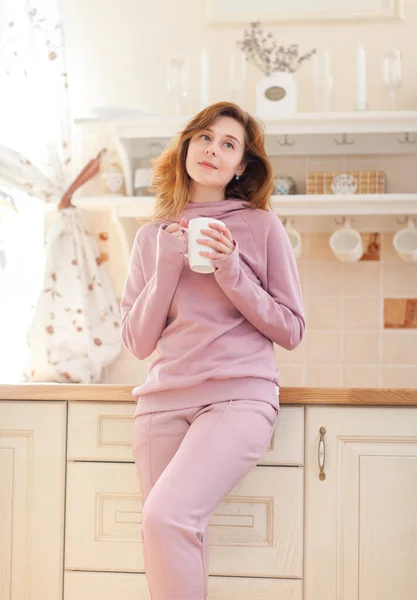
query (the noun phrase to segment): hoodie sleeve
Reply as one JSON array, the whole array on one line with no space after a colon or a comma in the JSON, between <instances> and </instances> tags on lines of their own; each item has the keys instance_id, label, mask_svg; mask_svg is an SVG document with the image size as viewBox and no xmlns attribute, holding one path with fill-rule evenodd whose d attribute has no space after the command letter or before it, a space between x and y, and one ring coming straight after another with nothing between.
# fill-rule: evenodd
<instances>
[{"instance_id":1,"label":"hoodie sleeve","mask_svg":"<svg viewBox=\"0 0 417 600\"><path fill-rule=\"evenodd\" d=\"M145 359L154 351L165 327L170 307L184 264L183 255L187 248L183 242L164 230L168 226L164 224L158 229L157 240L156 265L155 271L149 280L145 281L143 265L149 257L146 252L146 238L140 241L139 231L136 236L130 259L127 278L125 283L121 301L121 337L124 347L134 356L139 359Z\"/></svg>"},{"instance_id":2,"label":"hoodie sleeve","mask_svg":"<svg viewBox=\"0 0 417 600\"><path fill-rule=\"evenodd\" d=\"M239 244L234 240L235 250L225 258L215 259L216 270L213 275L222 289L233 304L250 323L273 342L288 350L295 349L301 342L305 327L305 321L299 277L295 256L288 236L280 220L276 218L267 234L265 262L263 266L264 271L265 289L249 278L239 263Z\"/></svg>"}]
</instances>

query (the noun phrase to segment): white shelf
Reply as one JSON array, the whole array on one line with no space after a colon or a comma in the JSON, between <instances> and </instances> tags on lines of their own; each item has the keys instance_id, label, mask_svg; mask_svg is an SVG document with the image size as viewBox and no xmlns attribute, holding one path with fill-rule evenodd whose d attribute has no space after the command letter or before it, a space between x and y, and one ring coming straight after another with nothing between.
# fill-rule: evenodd
<instances>
[{"instance_id":1,"label":"white shelf","mask_svg":"<svg viewBox=\"0 0 417 600\"><path fill-rule=\"evenodd\" d=\"M352 111L354 112L300 113L284 115L276 120L264 120L265 130L265 147L268 155L273 156L352 155L387 154L417 154L417 111ZM126 119L80 118L75 119L75 124L80 125L83 131L98 136L109 136L113 138L118 151L125 179L127 194L133 195L134 170L140 161L149 159L152 143L157 143L163 149L168 141L181 130L189 119L189 116L177 117L159 115L161 116L145 116Z\"/></svg>"},{"instance_id":2,"label":"white shelf","mask_svg":"<svg viewBox=\"0 0 417 600\"><path fill-rule=\"evenodd\" d=\"M350 112L308 113L298 113L280 116L277 120L263 120L267 135L292 135L368 133L407 133L417 132L417 111L354 111ZM75 124L97 130L107 127L113 128L121 138L170 138L184 126L191 116L175 117L162 115L158 116L140 117L121 120L97 118L78 118L74 119Z\"/></svg>"},{"instance_id":3,"label":"white shelf","mask_svg":"<svg viewBox=\"0 0 417 600\"><path fill-rule=\"evenodd\" d=\"M271 206L274 212L280 216L326 216L337 215L342 216L365 215L417 215L417 194L375 194L361 195L357 194L348 196L328 195L303 195L271 196ZM101 210L108 207L118 218L124 218L133 217L138 218L150 216L153 212L154 202L154 197L144 197L105 195L96 197L74 197L72 201L74 205L91 210Z\"/></svg>"}]
</instances>

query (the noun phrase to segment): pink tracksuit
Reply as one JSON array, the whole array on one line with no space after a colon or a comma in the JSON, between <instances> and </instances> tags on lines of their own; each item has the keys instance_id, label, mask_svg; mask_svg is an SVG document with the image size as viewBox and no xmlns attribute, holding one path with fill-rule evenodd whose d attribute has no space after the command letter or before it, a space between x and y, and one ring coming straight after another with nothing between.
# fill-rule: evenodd
<instances>
[{"instance_id":1,"label":"pink tracksuit","mask_svg":"<svg viewBox=\"0 0 417 600\"><path fill-rule=\"evenodd\" d=\"M233 253L215 261L216 271L212 274L200 274L189 270L185 243L165 231L167 223L153 222L141 227L136 236L122 298L122 340L129 352L141 360L156 351L157 357L151 366L146 382L132 391L138 402L134 417L133 448L143 502L142 530L144 545L145 569L152 600L204 600L207 593L208 558L208 522L222 498L256 465L268 446L278 412L279 371L276 366L273 342L290 350L301 342L305 325L299 278L293 250L281 221L272 212L249 208L249 202L234 199L202 204L189 203L182 216L188 219L205 216L221 219L231 231L235 246Z\"/></svg>"}]
</instances>

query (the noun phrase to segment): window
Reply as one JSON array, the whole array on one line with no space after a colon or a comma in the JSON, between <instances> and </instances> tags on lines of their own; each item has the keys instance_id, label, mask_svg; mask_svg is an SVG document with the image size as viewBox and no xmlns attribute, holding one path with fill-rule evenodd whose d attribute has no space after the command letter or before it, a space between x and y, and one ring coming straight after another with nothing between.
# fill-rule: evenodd
<instances>
[{"instance_id":1,"label":"window","mask_svg":"<svg viewBox=\"0 0 417 600\"><path fill-rule=\"evenodd\" d=\"M23 370L28 358L27 333L33 314L33 309L39 295L42 285L44 266L44 203L19 191L14 191L13 196L18 212L14 212L9 208L0 205L0 245L4 250L5 264L2 269L0 261L0 383L17 383L23 380Z\"/></svg>"}]
</instances>

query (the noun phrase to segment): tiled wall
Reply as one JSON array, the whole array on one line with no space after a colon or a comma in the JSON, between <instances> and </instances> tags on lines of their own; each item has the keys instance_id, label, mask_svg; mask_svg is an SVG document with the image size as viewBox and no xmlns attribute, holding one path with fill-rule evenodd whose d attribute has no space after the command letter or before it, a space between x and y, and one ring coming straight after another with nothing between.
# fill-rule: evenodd
<instances>
[{"instance_id":1,"label":"tiled wall","mask_svg":"<svg viewBox=\"0 0 417 600\"><path fill-rule=\"evenodd\" d=\"M366 252L361 262L350 264L341 263L333 256L328 243L330 233L317 231L317 217L313 228L303 231L303 252L298 261L307 321L307 328L304 340L296 350L289 352L276 347L277 364L281 370L281 385L286 386L404 387L417 387L417 263L405 263L396 254L392 245L393 230L388 233L369 228L368 233L362 233L365 249L373 242L374 252ZM304 193L305 175L308 170L367 169L380 168L387 173L387 192L417 192L417 180L414 176L417 164L416 155L380 157L288 157L273 160L275 173L290 174L296 179L299 193ZM117 294L121 294L126 270L117 233L108 217L86 215L90 229L96 232L103 259L110 258L106 263ZM153 356L144 361L136 361L124 350L117 361L106 370L105 381L111 383L139 384L143 381ZM139 224L130 219L126 224L131 240ZM375 252L375 244L380 248Z\"/></svg>"},{"instance_id":2,"label":"tiled wall","mask_svg":"<svg viewBox=\"0 0 417 600\"><path fill-rule=\"evenodd\" d=\"M417 324L415 318L405 320L407 301L414 316L417 294L417 264L405 264L395 253L392 246L392 233L380 235L381 255L379 260L363 260L353 264L344 264L335 259L328 245L329 234L320 233L304 236L305 253L298 260L307 320L307 328L304 340L295 351L290 352L276 347L277 364L281 367L282 384L288 386L400 387L415 387L417 383Z\"/></svg>"}]
</instances>

